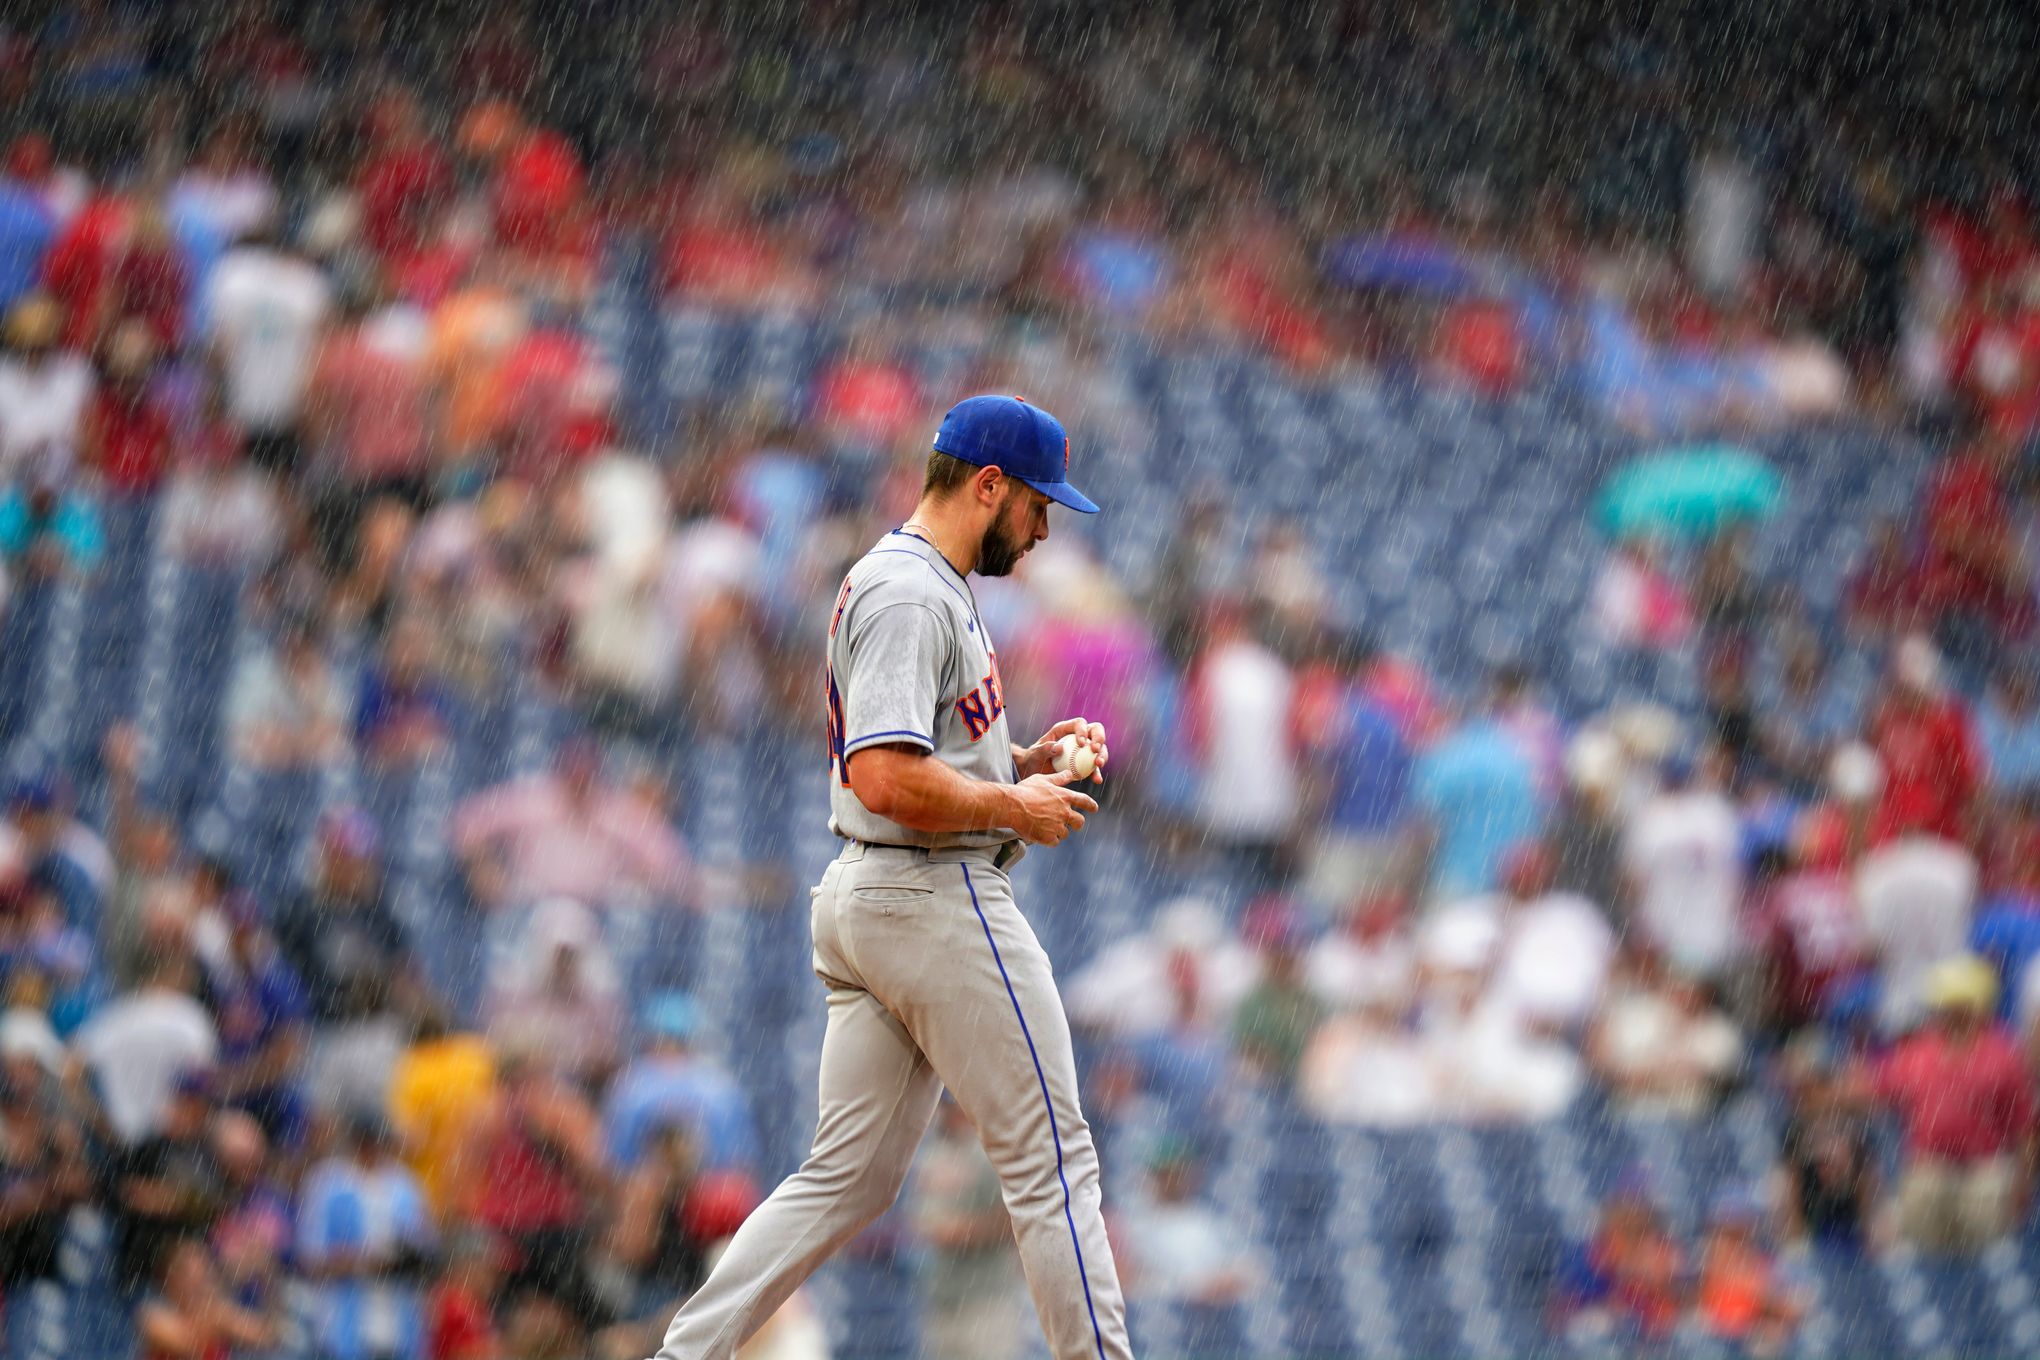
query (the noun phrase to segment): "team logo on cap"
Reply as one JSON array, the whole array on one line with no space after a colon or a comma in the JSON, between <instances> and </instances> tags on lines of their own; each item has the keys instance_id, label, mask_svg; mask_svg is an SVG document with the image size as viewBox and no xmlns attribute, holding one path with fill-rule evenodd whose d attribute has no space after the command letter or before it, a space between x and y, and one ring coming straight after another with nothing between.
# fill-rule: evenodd
<instances>
[{"instance_id":1,"label":"team logo on cap","mask_svg":"<svg viewBox=\"0 0 2040 1360\"><path fill-rule=\"evenodd\" d=\"M1070 452L1070 439L1066 433L1065 439L1063 473L1064 471L1064 481L1068 480L1067 476L1068 472Z\"/></svg>"}]
</instances>

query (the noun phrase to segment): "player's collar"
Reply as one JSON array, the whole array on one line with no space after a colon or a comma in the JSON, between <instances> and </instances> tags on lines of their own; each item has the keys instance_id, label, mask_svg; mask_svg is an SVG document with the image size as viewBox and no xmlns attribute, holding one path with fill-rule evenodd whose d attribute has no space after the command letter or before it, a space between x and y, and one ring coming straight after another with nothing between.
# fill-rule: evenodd
<instances>
[{"instance_id":1,"label":"player's collar","mask_svg":"<svg viewBox=\"0 0 2040 1360\"><path fill-rule=\"evenodd\" d=\"M957 570L954 565L931 540L918 533L912 532L904 527L899 527L890 532L888 537L905 537L923 545L927 548L929 558L957 579L968 590L968 581L964 574Z\"/></svg>"},{"instance_id":2,"label":"player's collar","mask_svg":"<svg viewBox=\"0 0 2040 1360\"><path fill-rule=\"evenodd\" d=\"M974 632L980 629L977 604L968 580L931 541L920 535L900 527L889 532L888 537L904 537L927 549L922 553L914 553L954 578L959 595L966 604L971 617L970 627Z\"/></svg>"}]
</instances>

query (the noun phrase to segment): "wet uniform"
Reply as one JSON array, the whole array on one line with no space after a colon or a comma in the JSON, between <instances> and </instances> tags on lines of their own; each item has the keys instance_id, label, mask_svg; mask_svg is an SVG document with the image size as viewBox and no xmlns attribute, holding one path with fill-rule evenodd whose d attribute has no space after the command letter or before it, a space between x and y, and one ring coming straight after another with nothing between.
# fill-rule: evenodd
<instances>
[{"instance_id":1,"label":"wet uniform","mask_svg":"<svg viewBox=\"0 0 2040 1360\"><path fill-rule=\"evenodd\" d=\"M853 567L839 591L829 628L826 672L832 829L848 843L811 892L815 970L828 988L828 1019L821 1058L819 1123L811 1155L744 1224L708 1280L672 1321L658 1360L706 1360L731 1356L817 1266L895 1201L945 1085L974 1124L998 1173L1023 1265L1052 1353L1061 1360L1129 1358L1121 1293L1101 1217L1099 1162L1079 1105L1069 1030L1047 957L1015 903L1007 870L1025 848L1010 829L930 836L877 816L860 803L848 782L848 759L869 746L897 744L923 749L969 778L1011 783L1016 776L995 654L964 578L920 535L900 529L886 536Z\"/></svg>"}]
</instances>

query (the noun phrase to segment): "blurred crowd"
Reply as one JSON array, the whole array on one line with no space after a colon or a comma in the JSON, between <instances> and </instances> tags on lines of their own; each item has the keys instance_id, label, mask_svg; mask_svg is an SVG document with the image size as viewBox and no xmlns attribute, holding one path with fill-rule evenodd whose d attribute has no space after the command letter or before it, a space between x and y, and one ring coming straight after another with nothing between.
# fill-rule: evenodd
<instances>
[{"instance_id":1,"label":"blurred crowd","mask_svg":"<svg viewBox=\"0 0 2040 1360\"><path fill-rule=\"evenodd\" d=\"M549 4L361 5L336 18L284 0L246 0L199 15L149 7L33 4L0 37L16 132L0 226L0 306L35 283L39 255L72 236L49 280L86 313L66 318L66 342L101 341L118 313L145 312L159 342L180 342L219 254L263 220L332 267L334 307L438 303L467 283L538 285L519 310L576 303L606 237L640 240L675 298L765 309L920 312L966 328L1135 326L1175 343L1245 343L1314 378L1358 364L1409 366L1489 394L1533 382L1574 388L1625 424L1669 434L1864 410L1893 419L1972 400L2027 426L2040 399L2031 151L2020 135L2036 95L2002 54L2033 40L2031 15L1991 12L1928 27L1881 22L1885 5L1724 6L1624 14L1465 2L1432 7L1323 4L1302 15L1221 4L935 7L824 3L677 13L620 3L598 24L561 23ZM122 166L144 239L102 303L92 241L121 218L105 180ZM359 431L378 476L404 475L403 437ZM906 393L859 385L852 419L881 424ZM262 403L294 405L296 382L280 377ZM557 343L539 366L564 389Z\"/></svg>"},{"instance_id":2,"label":"blurred crowd","mask_svg":"<svg viewBox=\"0 0 2040 1360\"><path fill-rule=\"evenodd\" d=\"M699 1050L692 998L629 995L602 922L622 907L701 907L709 896L666 775L690 742L755 735L821 749L814 643L841 572L913 506L934 419L962 391L1018 386L1103 450L1144 415L1092 358L1106 328L1269 352L1306 382L1400 364L1491 397L1531 383L1569 388L1627 427L1672 435L1844 413L1955 412L1958 432L1913 524L1880 526L1846 593L1849 637L1889 671L1867 696L1838 686L1821 633L1730 532L1675 563L1634 542L1611 554L1596 617L1625 650L1702 659L1702 708L1563 715L1518 667L1467 703L1332 608L1332 582L1295 525L1239 526L1223 498L1193 498L1152 581L1120 581L1076 532L979 591L1023 729L1082 713L1114 733L1113 812L1147 852L1231 874L1247 904L1183 898L1066 979L1100 1127L1161 1128L1114 1223L1139 1298L1236 1304L1258 1275L1202 1183L1240 1089L1264 1090L1334 1125L1547 1121L1593 1101L1642 1118L1696 1118L1753 1092L1788 1112L1774 1179L1720 1209L1693 1269L1631 1186L1562 1283L1563 1325L1788 1332L1798 1308L1775 1249L1977 1251L2029 1217L2040 1024L2040 694L2029 654L2040 521L2021 452L2040 408L2040 265L2014 129L1950 120L1948 99L2033 103L1962 21L1923 36L1856 6L1764 21L1736 78L1713 82L1721 32L1683 22L1319 5L1307 13L986 8L961 22L820 3L727 23L694 12L558 25L543 6L308 7L248 1L206 11L40 4L0 22L0 82L13 102L0 189L0 569L13 596L106 571L137 537L192 569L244 574L257 643L231 664L222 710L228 760L278 790L346 763L396 777L443 758L462 707L528 680L587 720L546 772L469 793L448 829L466 895L525 921L472 1014L437 994L386 891L389 829L350 805L323 813L308 873L251 879L152 793L153 734L117 720L77 767L36 769L9 789L1 847L0 1277L10 1302L53 1271L70 1211L98 1206L148 1355L315 1353L333 1360L638 1355L770 1178L735 1078ZM653 439L631 429L589 310L617 244L647 252L672 307L853 319L805 391L715 393ZM910 1217L929 1254L929 1353L996 1357L1017 1292L995 1183L951 1111L929 1146ZM1820 101L1766 73L1841 33L1868 55ZM908 359L930 328L973 345L975 368L938 389ZM749 1355L824 1354L814 1317L794 1305ZM1564 92L1548 119L1482 117L1497 85L1533 106Z\"/></svg>"}]
</instances>

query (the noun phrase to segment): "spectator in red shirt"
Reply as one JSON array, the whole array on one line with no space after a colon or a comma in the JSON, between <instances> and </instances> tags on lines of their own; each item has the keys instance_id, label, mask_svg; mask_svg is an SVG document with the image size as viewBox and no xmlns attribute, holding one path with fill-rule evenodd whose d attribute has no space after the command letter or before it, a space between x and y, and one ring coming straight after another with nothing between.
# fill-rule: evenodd
<instances>
[{"instance_id":1,"label":"spectator in red shirt","mask_svg":"<svg viewBox=\"0 0 2040 1360\"><path fill-rule=\"evenodd\" d=\"M2005 1029L1992 1021L1997 975L1988 962L1969 955L1938 964L1929 979L1927 1000L1934 1014L1930 1025L1901 1043L1874 1074L1875 1098L1895 1110L1904 1128L1905 1164L1897 1187L1897 1227L1904 1239L1929 1250L1977 1251L2002 1237L2018 1223L2028 1199L2035 1147L2035 1110L2031 1079L2017 1045Z\"/></svg>"},{"instance_id":2,"label":"spectator in red shirt","mask_svg":"<svg viewBox=\"0 0 2040 1360\"><path fill-rule=\"evenodd\" d=\"M89 352L95 347L107 319L107 294L133 209L129 199L123 192L109 191L94 196L63 229L44 262L44 287L63 306L65 318L63 348Z\"/></svg>"},{"instance_id":3,"label":"spectator in red shirt","mask_svg":"<svg viewBox=\"0 0 2040 1360\"><path fill-rule=\"evenodd\" d=\"M425 1360L498 1360L502 1350L493 1317L504 1261L503 1247L491 1234L479 1231L454 1236L440 1278L427 1299Z\"/></svg>"},{"instance_id":4,"label":"spectator in red shirt","mask_svg":"<svg viewBox=\"0 0 2040 1360\"><path fill-rule=\"evenodd\" d=\"M1814 810L1802 816L1775 878L1758 872L1763 886L1752 895L1751 909L1766 983L1768 1020L1774 1032L1787 1035L1821 1018L1830 1002L1866 968L1869 944L1848 878L1845 826L1827 810Z\"/></svg>"},{"instance_id":5,"label":"spectator in red shirt","mask_svg":"<svg viewBox=\"0 0 2040 1360\"><path fill-rule=\"evenodd\" d=\"M370 116L370 135L373 145L358 171L356 185L361 204L361 228L364 241L387 263L396 268L426 250L439 213L452 197L453 177L445 157L425 136L416 100L408 91L396 90L383 97Z\"/></svg>"},{"instance_id":6,"label":"spectator in red shirt","mask_svg":"<svg viewBox=\"0 0 2040 1360\"><path fill-rule=\"evenodd\" d=\"M610 1192L610 1173L603 1156L599 1119L578 1090L557 1077L543 1055L542 1039L534 1033L512 1033L498 1055L498 1095L494 1108L481 1119L471 1142L475 1154L464 1171L471 1181L459 1198L476 1220L503 1240L507 1250L506 1294L533 1287L549 1292L583 1315L592 1310L585 1270L597 1208Z\"/></svg>"},{"instance_id":7,"label":"spectator in red shirt","mask_svg":"<svg viewBox=\"0 0 2040 1360\"><path fill-rule=\"evenodd\" d=\"M2032 222L2022 193L2016 185L2008 181L1998 184L1991 192L1979 223L1943 209L1945 228L1953 238L1963 272L1976 283L2019 278L2040 256L2040 248L2036 248Z\"/></svg>"},{"instance_id":8,"label":"spectator in red shirt","mask_svg":"<svg viewBox=\"0 0 2040 1360\"><path fill-rule=\"evenodd\" d=\"M913 374L891 353L889 344L868 326L853 334L845 353L825 369L817 380L813 402L814 414L825 436L834 442L874 449L890 447L923 415L923 398Z\"/></svg>"},{"instance_id":9,"label":"spectator in red shirt","mask_svg":"<svg viewBox=\"0 0 2040 1360\"><path fill-rule=\"evenodd\" d=\"M1895 652L1893 685L1869 721L1868 736L1884 770L1883 794L1871 822L1870 840L1877 845L1908 836L1923 835L1962 845L1974 845L1976 803L1982 790L1983 758L1972 725L1960 702L1943 688L1940 659L1926 638L1915 634L1901 642Z\"/></svg>"},{"instance_id":10,"label":"spectator in red shirt","mask_svg":"<svg viewBox=\"0 0 2040 1360\"><path fill-rule=\"evenodd\" d=\"M2007 275L1984 279L1976 295L1957 318L1949 350L1949 370L1959 395L1976 405L1987 419L2021 431L2030 430L2040 410L2040 341L2033 312L2019 306L2020 279Z\"/></svg>"},{"instance_id":11,"label":"spectator in red shirt","mask_svg":"<svg viewBox=\"0 0 2040 1360\"><path fill-rule=\"evenodd\" d=\"M587 177L574 147L560 134L532 124L510 103L495 99L472 108L462 124L460 148L473 167L487 176L490 224L496 244L513 253L536 260L555 256L578 242Z\"/></svg>"},{"instance_id":12,"label":"spectator in red shirt","mask_svg":"<svg viewBox=\"0 0 2040 1360\"><path fill-rule=\"evenodd\" d=\"M1439 317L1432 337L1432 357L1435 370L1448 381L1460 384L1485 397L1500 398L1515 390L1522 378L1524 366L1523 346L1514 309L1497 298L1471 297L1450 302Z\"/></svg>"},{"instance_id":13,"label":"spectator in red shirt","mask_svg":"<svg viewBox=\"0 0 2040 1360\"><path fill-rule=\"evenodd\" d=\"M750 309L793 297L800 289L797 273L765 226L757 220L744 190L730 177L708 181L693 194L666 247L665 282L668 291L708 304Z\"/></svg>"},{"instance_id":14,"label":"spectator in red shirt","mask_svg":"<svg viewBox=\"0 0 2040 1360\"><path fill-rule=\"evenodd\" d=\"M161 208L152 202L138 207L128 218L125 232L119 237L103 301L103 321L110 326L117 318L138 317L148 324L158 344L167 352L175 352L183 341L184 311L192 291L191 272Z\"/></svg>"},{"instance_id":15,"label":"spectator in red shirt","mask_svg":"<svg viewBox=\"0 0 2040 1360\"><path fill-rule=\"evenodd\" d=\"M597 455L610 435L608 421L616 376L574 329L572 306L562 299L541 299L533 305L530 328L508 353L501 369L498 452L500 472L538 488L551 487Z\"/></svg>"},{"instance_id":16,"label":"spectator in red shirt","mask_svg":"<svg viewBox=\"0 0 2040 1360\"><path fill-rule=\"evenodd\" d=\"M2019 450L2018 429L2009 421L1995 419L1982 422L1970 440L1943 462L1926 489L1923 507L1926 535L1917 569L1921 607L1940 620L1940 638L1958 663L1987 665L2001 637L2026 633L2033 623L2034 602L2021 559L2011 506L2009 479Z\"/></svg>"},{"instance_id":17,"label":"spectator in red shirt","mask_svg":"<svg viewBox=\"0 0 2040 1360\"><path fill-rule=\"evenodd\" d=\"M108 492L120 498L147 496L160 487L170 456L171 421L152 383L158 353L155 337L145 323L132 319L120 323L109 339L101 366L102 378L85 408L80 431L80 462L101 477Z\"/></svg>"},{"instance_id":18,"label":"spectator in red shirt","mask_svg":"<svg viewBox=\"0 0 2040 1360\"><path fill-rule=\"evenodd\" d=\"M562 135L546 129L524 126L500 164L494 187L494 218L497 241L505 247L538 256L554 255L576 242L587 178L577 153Z\"/></svg>"},{"instance_id":19,"label":"spectator in red shirt","mask_svg":"<svg viewBox=\"0 0 2040 1360\"><path fill-rule=\"evenodd\" d=\"M1877 520L1860 559L1853 565L1844 592L1844 606L1849 630L1859 641L1882 642L1911 625L1920 603L1914 581L1913 555L1906 543L1904 528L1898 519L1888 516Z\"/></svg>"}]
</instances>

